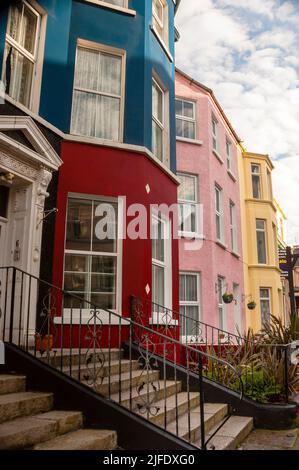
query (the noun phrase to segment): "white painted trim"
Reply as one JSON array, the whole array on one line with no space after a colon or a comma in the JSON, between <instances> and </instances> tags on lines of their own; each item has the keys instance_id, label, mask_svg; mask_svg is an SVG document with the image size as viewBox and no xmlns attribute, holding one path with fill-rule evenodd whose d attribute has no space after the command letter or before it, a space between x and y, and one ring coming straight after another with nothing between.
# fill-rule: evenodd
<instances>
[{"instance_id":1,"label":"white painted trim","mask_svg":"<svg viewBox=\"0 0 299 470\"><path fill-rule=\"evenodd\" d=\"M78 324L87 325L89 321L91 319L90 326L94 325L94 321L92 320L93 314L91 313L92 309L81 309L81 319L80 316L80 309L63 309L63 317L61 316L54 317L54 324L59 325L68 325L72 323L74 325L80 325ZM111 310L111 319L108 311L104 310L97 310L97 314L100 318L100 320L96 320L96 325L120 325L129 326L130 322L122 317L122 318L114 312L115 316ZM73 311L71 315L71 310Z\"/></svg>"},{"instance_id":2,"label":"white painted trim","mask_svg":"<svg viewBox=\"0 0 299 470\"><path fill-rule=\"evenodd\" d=\"M116 5L110 4L104 1L98 0L85 0L85 2L95 4L93 5L99 6L105 8L109 10L113 10L117 12L124 13L131 16L136 16L136 11L127 7L123 7ZM125 4L128 5L128 1L126 0Z\"/></svg>"},{"instance_id":3,"label":"white painted trim","mask_svg":"<svg viewBox=\"0 0 299 470\"><path fill-rule=\"evenodd\" d=\"M233 172L229 169L227 169L227 172L231 179L235 182L237 181L237 178Z\"/></svg>"},{"instance_id":4,"label":"white painted trim","mask_svg":"<svg viewBox=\"0 0 299 470\"><path fill-rule=\"evenodd\" d=\"M223 163L224 165L224 161L219 153L214 149L212 151L213 153L222 165Z\"/></svg>"},{"instance_id":5,"label":"white painted trim","mask_svg":"<svg viewBox=\"0 0 299 470\"><path fill-rule=\"evenodd\" d=\"M202 140L198 140L194 139L186 138L178 136L176 136L176 141L179 141L184 143L188 143L201 146L203 145L203 141Z\"/></svg>"},{"instance_id":6,"label":"white painted trim","mask_svg":"<svg viewBox=\"0 0 299 470\"><path fill-rule=\"evenodd\" d=\"M174 61L174 59L167 46L158 33L153 25L151 25L150 28L152 32L156 38L167 56L171 63L175 62Z\"/></svg>"}]
</instances>

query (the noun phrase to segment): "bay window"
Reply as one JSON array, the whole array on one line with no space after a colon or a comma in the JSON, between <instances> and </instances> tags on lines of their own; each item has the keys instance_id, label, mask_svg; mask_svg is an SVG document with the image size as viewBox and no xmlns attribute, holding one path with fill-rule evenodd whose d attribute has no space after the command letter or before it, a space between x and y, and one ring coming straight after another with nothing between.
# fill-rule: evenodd
<instances>
[{"instance_id":1,"label":"bay window","mask_svg":"<svg viewBox=\"0 0 299 470\"><path fill-rule=\"evenodd\" d=\"M41 16L38 11L34 8L26 1L23 0L15 2L10 6L8 20L5 44L2 79L5 84L6 92L10 97L22 104L28 108L32 108L33 93L36 76L36 69L38 54L39 38L41 22Z\"/></svg>"},{"instance_id":2,"label":"bay window","mask_svg":"<svg viewBox=\"0 0 299 470\"><path fill-rule=\"evenodd\" d=\"M123 86L124 52L92 43L88 43L80 40L77 50L73 97L73 102L71 128L73 134L100 138L112 141L122 141L123 114Z\"/></svg>"},{"instance_id":3,"label":"bay window","mask_svg":"<svg viewBox=\"0 0 299 470\"><path fill-rule=\"evenodd\" d=\"M171 287L171 244L170 221L160 214L152 213L152 226L151 230L152 244L152 301L156 312L159 311L159 306L163 306L171 309L172 300L171 295L172 290Z\"/></svg>"},{"instance_id":4,"label":"bay window","mask_svg":"<svg viewBox=\"0 0 299 470\"><path fill-rule=\"evenodd\" d=\"M119 274L118 258L119 250L117 239L118 213L118 202L109 202L105 200L86 198L70 197L68 203L64 277L64 289L80 298L77 300L65 295L64 308L90 308L88 301L98 308L117 310L117 278ZM106 237L102 235L101 228L106 227Z\"/></svg>"},{"instance_id":5,"label":"bay window","mask_svg":"<svg viewBox=\"0 0 299 470\"><path fill-rule=\"evenodd\" d=\"M261 264L266 264L267 262L267 258L266 237L266 221L262 219L256 219L256 229L257 247L258 263Z\"/></svg>"},{"instance_id":6,"label":"bay window","mask_svg":"<svg viewBox=\"0 0 299 470\"><path fill-rule=\"evenodd\" d=\"M261 322L262 326L264 326L270 323L271 307L271 292L269 288L260 288L260 300L261 318Z\"/></svg>"},{"instance_id":7,"label":"bay window","mask_svg":"<svg viewBox=\"0 0 299 470\"><path fill-rule=\"evenodd\" d=\"M252 164L251 167L252 187L253 198L257 199L261 199L261 169L259 164Z\"/></svg>"}]
</instances>

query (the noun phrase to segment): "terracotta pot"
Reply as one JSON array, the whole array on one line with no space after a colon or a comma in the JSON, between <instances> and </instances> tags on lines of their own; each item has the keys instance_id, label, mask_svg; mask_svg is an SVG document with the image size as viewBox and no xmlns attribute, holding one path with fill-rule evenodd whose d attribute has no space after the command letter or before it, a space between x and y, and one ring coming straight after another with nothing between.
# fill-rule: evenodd
<instances>
[{"instance_id":1,"label":"terracotta pot","mask_svg":"<svg viewBox=\"0 0 299 470\"><path fill-rule=\"evenodd\" d=\"M46 335L42 336L38 334L37 336L36 334L36 350L39 351L51 351L53 347L53 335Z\"/></svg>"}]
</instances>

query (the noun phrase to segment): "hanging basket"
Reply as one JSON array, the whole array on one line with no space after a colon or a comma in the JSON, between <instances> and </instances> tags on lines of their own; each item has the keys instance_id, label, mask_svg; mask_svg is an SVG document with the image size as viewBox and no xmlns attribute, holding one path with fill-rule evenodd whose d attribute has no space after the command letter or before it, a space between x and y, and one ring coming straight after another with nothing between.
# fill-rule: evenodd
<instances>
[{"instance_id":1,"label":"hanging basket","mask_svg":"<svg viewBox=\"0 0 299 470\"><path fill-rule=\"evenodd\" d=\"M224 303L227 304L231 304L234 299L234 297L232 293L229 293L227 292L223 294L222 298Z\"/></svg>"},{"instance_id":2,"label":"hanging basket","mask_svg":"<svg viewBox=\"0 0 299 470\"><path fill-rule=\"evenodd\" d=\"M254 301L252 301L248 303L247 306L249 310L254 310L256 307L256 302Z\"/></svg>"}]
</instances>

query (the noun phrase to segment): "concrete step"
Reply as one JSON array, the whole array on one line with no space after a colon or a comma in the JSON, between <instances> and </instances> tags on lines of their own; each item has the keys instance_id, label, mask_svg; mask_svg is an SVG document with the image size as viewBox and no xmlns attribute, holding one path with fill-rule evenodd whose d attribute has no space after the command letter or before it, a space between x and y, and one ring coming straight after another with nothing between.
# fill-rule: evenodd
<instances>
[{"instance_id":1,"label":"concrete step","mask_svg":"<svg viewBox=\"0 0 299 470\"><path fill-rule=\"evenodd\" d=\"M149 413L145 413L145 416L152 422L164 428L165 426L165 418L167 424L172 422L176 420L176 418L181 416L188 412L188 407L191 411L199 405L200 397L199 393L193 392L194 393L181 392L170 396L153 403ZM137 413L144 416L144 411L142 412L137 412Z\"/></svg>"},{"instance_id":2,"label":"concrete step","mask_svg":"<svg viewBox=\"0 0 299 470\"><path fill-rule=\"evenodd\" d=\"M138 411L138 405L142 406L149 401L155 402L164 399L164 387L166 397L169 397L176 393L181 393L182 385L180 381L166 381L166 383L163 380L155 382L156 392L151 387L148 393L146 388L142 390L138 391L137 387L133 387L131 391L131 400L130 399L130 390L122 391L121 400L121 405L133 411ZM111 401L119 402L119 393L111 395ZM132 405L130 408L130 400L132 401Z\"/></svg>"},{"instance_id":3,"label":"concrete step","mask_svg":"<svg viewBox=\"0 0 299 470\"><path fill-rule=\"evenodd\" d=\"M120 389L122 393L130 388L130 387L135 388L147 383L152 383L154 387L159 379L159 371L151 371L145 374L142 374L141 370L137 370L130 373L123 373L119 376L120 375L113 375L109 377L104 377L102 381L100 379L94 386L91 379L85 382L83 380L82 382L93 387L97 392L107 396L109 395L109 381L110 383L110 393L113 394L117 393Z\"/></svg>"},{"instance_id":4,"label":"concrete step","mask_svg":"<svg viewBox=\"0 0 299 470\"><path fill-rule=\"evenodd\" d=\"M51 411L45 413L19 418L0 424L0 450L13 450L25 448L54 438L58 436L81 428L83 424L83 417L81 412L65 411Z\"/></svg>"},{"instance_id":5,"label":"concrete step","mask_svg":"<svg viewBox=\"0 0 299 470\"><path fill-rule=\"evenodd\" d=\"M116 432L107 430L97 430L82 429L68 433L62 436L49 440L48 441L34 446L32 450L112 450L116 448L117 444L117 436Z\"/></svg>"},{"instance_id":6,"label":"concrete step","mask_svg":"<svg viewBox=\"0 0 299 470\"><path fill-rule=\"evenodd\" d=\"M10 420L23 416L27 416L49 411L52 409L53 403L53 394L49 393L29 392L22 392L18 393L13 393L2 395L0 395L0 423Z\"/></svg>"},{"instance_id":7,"label":"concrete step","mask_svg":"<svg viewBox=\"0 0 299 470\"><path fill-rule=\"evenodd\" d=\"M85 362L80 365L74 365L70 370L70 366L64 366L62 370L65 374L70 375L75 379L79 379L79 371L80 373L80 380L84 380L86 376L96 374L97 377L106 377L119 374L119 372L124 373L129 372L131 367L132 372L140 368L138 361L131 361L122 359L121 361L118 360L114 361L106 362L102 365L99 361L94 364L92 362L87 366Z\"/></svg>"},{"instance_id":8,"label":"concrete step","mask_svg":"<svg viewBox=\"0 0 299 470\"><path fill-rule=\"evenodd\" d=\"M233 450L244 441L244 440L249 434L253 428L253 417L231 416L227 422L223 426L211 440L208 444L207 448L209 450L213 449L218 450ZM220 423L218 425L212 428L207 434L206 440L214 432ZM196 445L200 446L199 440Z\"/></svg>"},{"instance_id":9,"label":"concrete step","mask_svg":"<svg viewBox=\"0 0 299 470\"><path fill-rule=\"evenodd\" d=\"M104 362L108 362L110 357L110 361L116 361L123 357L123 350L119 349L112 348L108 349L107 348L99 349L90 349L82 348L81 350L77 349L72 349L72 350L64 348L64 349L57 348L47 353L42 354L38 351L36 351L36 357L41 360L55 367L59 368L67 366L71 364L75 366L81 363L82 365L86 363L87 357L92 361L94 354L98 357L96 359ZM30 352L34 355L34 350Z\"/></svg>"},{"instance_id":10,"label":"concrete step","mask_svg":"<svg viewBox=\"0 0 299 470\"><path fill-rule=\"evenodd\" d=\"M2 395L12 393L24 392L26 389L26 377L21 375L5 374L1 375L0 376L0 395Z\"/></svg>"},{"instance_id":11,"label":"concrete step","mask_svg":"<svg viewBox=\"0 0 299 470\"><path fill-rule=\"evenodd\" d=\"M165 428L170 432L190 442L194 443L200 439L201 426L200 419L200 409L198 406L189 413L188 412L178 418L178 425L176 424L176 420L173 421ZM204 418L205 428L206 434L227 415L228 410L228 406L225 404L212 404L206 403L204 409ZM178 426L178 432L176 431Z\"/></svg>"}]
</instances>

